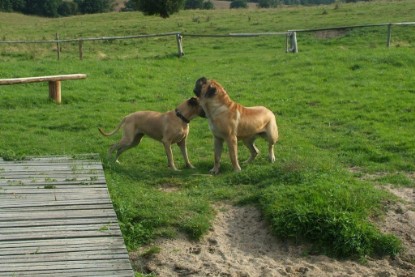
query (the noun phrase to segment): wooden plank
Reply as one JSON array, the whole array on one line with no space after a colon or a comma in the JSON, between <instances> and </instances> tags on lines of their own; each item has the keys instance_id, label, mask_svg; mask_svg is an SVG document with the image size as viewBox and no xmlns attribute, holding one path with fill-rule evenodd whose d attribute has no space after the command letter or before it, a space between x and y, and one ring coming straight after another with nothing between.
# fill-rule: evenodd
<instances>
[{"instance_id":1,"label":"wooden plank","mask_svg":"<svg viewBox=\"0 0 415 277\"><path fill-rule=\"evenodd\" d=\"M118 223L112 218L76 218L68 219L63 219L44 220L28 221L23 220L9 221L4 221L0 222L0 233L4 229L9 228L32 227L39 227L46 226L48 227L58 225L56 224L63 225L70 225L75 224L79 225L90 224L100 224L100 226L105 226L112 223Z\"/></svg>"},{"instance_id":2,"label":"wooden plank","mask_svg":"<svg viewBox=\"0 0 415 277\"><path fill-rule=\"evenodd\" d=\"M119 230L117 222L112 222L108 220L101 223L100 222L92 224L79 224L71 223L63 225L52 225L52 224L40 226L7 226L9 227L1 226L0 229L0 240L3 238L2 235L31 233L41 233L45 237L48 232L55 232L88 231L97 231L105 233L114 230Z\"/></svg>"},{"instance_id":3,"label":"wooden plank","mask_svg":"<svg viewBox=\"0 0 415 277\"><path fill-rule=\"evenodd\" d=\"M43 207L47 208L52 209L56 207L72 205L88 205L92 202L88 200L81 200L77 199L65 200L41 201L43 202L27 200L23 202L17 202L12 199L6 199L0 202L0 209L13 208L24 208ZM92 203L97 204L112 204L109 198L103 198L101 199L97 199Z\"/></svg>"},{"instance_id":4,"label":"wooden plank","mask_svg":"<svg viewBox=\"0 0 415 277\"><path fill-rule=\"evenodd\" d=\"M93 246L102 249L108 249L121 248L125 249L124 242L122 237L96 237L92 238L80 238L72 239L68 238L60 239L29 240L13 241L8 241L0 243L0 250L5 250L13 248L21 249L27 249L30 251L21 251L21 253L26 254L33 253L32 249L35 248L36 250L35 252L46 247L58 247L62 250L68 247L75 247L89 249Z\"/></svg>"},{"instance_id":5,"label":"wooden plank","mask_svg":"<svg viewBox=\"0 0 415 277\"><path fill-rule=\"evenodd\" d=\"M35 255L46 255L46 254L59 256L61 257L63 253L78 253L79 255L94 253L101 254L107 252L127 255L125 249L125 248L116 246L110 247L100 247L94 244L89 245L67 245L63 248L62 246L48 245L40 247L26 246L27 252L23 253L20 248L12 247L1 249L2 251L0 254L0 260L4 258L10 258L11 255L16 257L20 256Z\"/></svg>"},{"instance_id":6,"label":"wooden plank","mask_svg":"<svg viewBox=\"0 0 415 277\"><path fill-rule=\"evenodd\" d=\"M29 270L28 272L19 272L18 275L11 275L18 277L29 277L38 276L49 277L47 276L56 277L56 276L63 277L77 277L84 276L82 277L110 276L125 277L129 276L130 277L132 276L129 270L122 270L112 271L105 269L101 270L97 268L91 271L86 269L67 269L63 271L62 270L46 271L38 271L34 272ZM10 273L6 273L2 274L0 271L0 277L10 277Z\"/></svg>"},{"instance_id":7,"label":"wooden plank","mask_svg":"<svg viewBox=\"0 0 415 277\"><path fill-rule=\"evenodd\" d=\"M46 76L30 77L18 78L0 79L0 85L4 85L19 84L36 82L53 81L73 80L76 79L84 79L88 76L85 74L68 74L64 75L56 75Z\"/></svg>"},{"instance_id":8,"label":"wooden plank","mask_svg":"<svg viewBox=\"0 0 415 277\"><path fill-rule=\"evenodd\" d=\"M50 205L44 206L45 205L37 206L29 206L31 212L32 211L50 211L52 208L54 211L75 210L81 210L90 209L88 210L97 209L111 209L112 211L113 207L112 204L108 202L104 203L89 203L81 205L53 205L55 206ZM4 212L8 211L15 212L23 212L28 210L28 206L20 207L22 206L14 206L12 207L7 207L3 208ZM0 225L1 227L1 222Z\"/></svg>"},{"instance_id":9,"label":"wooden plank","mask_svg":"<svg viewBox=\"0 0 415 277\"><path fill-rule=\"evenodd\" d=\"M77 160L70 157L46 157L44 158L32 158L21 161L5 161L0 158L0 276L134 276L127 252L108 191L101 162L94 160Z\"/></svg>"},{"instance_id":10,"label":"wooden plank","mask_svg":"<svg viewBox=\"0 0 415 277\"><path fill-rule=\"evenodd\" d=\"M94 260L92 263L88 261L44 261L41 263L31 263L24 265L17 263L18 264L13 263L3 264L5 265L0 264L0 272L17 272L21 270L30 270L37 271L35 270L56 269L81 269L100 268L113 270L118 269L127 269L131 265L121 262L117 261L116 263L110 259L106 260Z\"/></svg>"}]
</instances>

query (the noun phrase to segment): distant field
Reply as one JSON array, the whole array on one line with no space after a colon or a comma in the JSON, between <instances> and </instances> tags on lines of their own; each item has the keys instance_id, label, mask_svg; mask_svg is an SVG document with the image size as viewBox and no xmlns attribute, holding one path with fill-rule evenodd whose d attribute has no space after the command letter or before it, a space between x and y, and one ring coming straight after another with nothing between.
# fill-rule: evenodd
<instances>
[{"instance_id":1,"label":"distant field","mask_svg":"<svg viewBox=\"0 0 415 277\"><path fill-rule=\"evenodd\" d=\"M378 258L403 253L401 246L410 247L412 243L393 229L383 229L385 217L399 199L383 188L414 188L415 154L415 80L415 26L393 26L391 48L386 48L386 26L345 30L334 34L298 33L299 54L285 53L286 36L274 36L243 38L183 37L185 56L178 58L175 36L139 39L84 42L84 59L79 61L77 42L63 43L60 61L56 60L56 44L0 44L0 78L77 73L88 74L87 80L67 81L62 83L62 106L51 103L47 97L47 83L0 86L0 155L6 159L17 159L31 155L69 155L83 153L99 153L104 165L107 182L128 248L131 252L161 237L175 238L181 232L194 240L203 237L212 225L217 203L251 204L259 208L274 235L284 239L292 239L312 246L308 252L352 259ZM374 1L335 5L307 7L282 7L275 9L213 10L182 11L166 19L135 12L86 15L53 19L0 12L0 40L51 40L58 32L61 39L180 32L190 34L223 34L243 32L272 32L333 26L413 21L415 7L412 0ZM175 172L168 170L163 146L159 143L145 137L141 144L121 156L119 165L107 159L108 146L120 139L120 133L110 138L101 137L96 127L112 130L125 114L140 110L169 111L191 96L195 80L201 76L216 79L224 86L234 100L247 106L265 105L275 113L280 130L280 140L276 147L276 163L267 162L265 141L257 140L261 154L254 163L242 165L242 173L236 174L232 171L226 147L222 159L222 173L214 177L207 174L213 164L212 137L205 119L198 118L190 123L189 156L196 169L184 169L179 149L174 147L175 164L183 171ZM240 143L239 154L241 160L247 159L249 152ZM413 264L414 255L401 254L405 261Z\"/></svg>"},{"instance_id":2,"label":"distant field","mask_svg":"<svg viewBox=\"0 0 415 277\"><path fill-rule=\"evenodd\" d=\"M229 9L230 7L230 1L211 1L214 5L215 9ZM121 10L124 6L125 0L117 0L115 10L117 11ZM248 3L248 7L251 8L256 8L257 3Z\"/></svg>"}]
</instances>

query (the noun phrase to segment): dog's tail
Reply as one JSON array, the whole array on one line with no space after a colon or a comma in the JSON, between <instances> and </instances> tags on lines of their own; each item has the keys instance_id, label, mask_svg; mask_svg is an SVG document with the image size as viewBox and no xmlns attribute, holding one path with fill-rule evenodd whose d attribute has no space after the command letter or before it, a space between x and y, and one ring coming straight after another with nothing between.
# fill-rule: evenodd
<instances>
[{"instance_id":1,"label":"dog's tail","mask_svg":"<svg viewBox=\"0 0 415 277\"><path fill-rule=\"evenodd\" d=\"M107 136L111 136L117 132L123 125L125 121L125 117L118 125L114 130L109 133L106 133L102 128L98 128L99 132L104 136L109 137Z\"/></svg>"}]
</instances>

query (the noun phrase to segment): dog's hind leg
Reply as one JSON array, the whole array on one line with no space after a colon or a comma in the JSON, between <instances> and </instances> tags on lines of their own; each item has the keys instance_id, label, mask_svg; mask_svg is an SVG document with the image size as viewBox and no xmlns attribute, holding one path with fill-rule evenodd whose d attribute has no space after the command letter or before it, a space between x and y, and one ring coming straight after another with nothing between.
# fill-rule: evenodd
<instances>
[{"instance_id":1,"label":"dog's hind leg","mask_svg":"<svg viewBox=\"0 0 415 277\"><path fill-rule=\"evenodd\" d=\"M121 154L127 150L136 146L140 143L144 135L143 133L140 133L136 134L132 141L128 138L126 137L122 138L120 142L116 144L113 145L110 150L113 151L116 149L117 151L115 159L116 162L119 163L119 161L118 159Z\"/></svg>"},{"instance_id":2,"label":"dog's hind leg","mask_svg":"<svg viewBox=\"0 0 415 277\"><path fill-rule=\"evenodd\" d=\"M278 128L276 124L275 120L271 122L270 122L267 129L266 137L268 142L268 146L269 158L270 162L273 163L275 162L274 148L274 144L278 141Z\"/></svg>"},{"instance_id":3,"label":"dog's hind leg","mask_svg":"<svg viewBox=\"0 0 415 277\"><path fill-rule=\"evenodd\" d=\"M255 137L251 137L251 138L244 139L243 142L247 148L248 148L250 152L250 157L244 162L247 163L251 162L258 156L259 152L258 148L254 145Z\"/></svg>"}]
</instances>

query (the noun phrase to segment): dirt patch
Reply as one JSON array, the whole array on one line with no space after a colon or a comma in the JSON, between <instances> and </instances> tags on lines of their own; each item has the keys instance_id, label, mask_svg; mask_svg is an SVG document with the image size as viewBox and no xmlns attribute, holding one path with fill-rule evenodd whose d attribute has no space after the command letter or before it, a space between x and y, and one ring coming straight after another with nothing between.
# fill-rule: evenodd
<instances>
[{"instance_id":1,"label":"dirt patch","mask_svg":"<svg viewBox=\"0 0 415 277\"><path fill-rule=\"evenodd\" d=\"M269 228L258 210L253 206L238 207L222 204L216 207L217 213L213 226L208 234L200 242L192 242L183 237L175 239L161 239L146 248L141 249L139 253L131 253L131 259L137 270L144 272L152 272L158 276L223 276L238 277L247 276L251 277L294 276L386 276L415 276L415 266L408 261L415 249L413 243L405 244L406 250L404 257L392 259L388 258L377 260L368 259L367 264L363 265L353 261L340 261L320 255L314 256L304 254L306 246L300 246L278 240L269 232ZM401 209L405 212L394 212L388 213L384 230L393 231L391 225L396 225L403 237L409 236L412 240L415 236L413 214L408 212L413 210L414 201ZM142 254L155 247L161 251L149 257L142 259ZM410 194L405 196L412 197L413 191L406 191Z\"/></svg>"},{"instance_id":2,"label":"dirt patch","mask_svg":"<svg viewBox=\"0 0 415 277\"><path fill-rule=\"evenodd\" d=\"M401 201L394 205L388 210L387 215L383 224L378 224L380 229L385 232L393 234L400 238L404 247L404 251L401 255L401 258L406 261L411 262L415 264L415 189L411 188L385 186L385 189L397 196ZM415 270L412 275L415 276Z\"/></svg>"}]
</instances>

